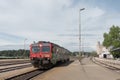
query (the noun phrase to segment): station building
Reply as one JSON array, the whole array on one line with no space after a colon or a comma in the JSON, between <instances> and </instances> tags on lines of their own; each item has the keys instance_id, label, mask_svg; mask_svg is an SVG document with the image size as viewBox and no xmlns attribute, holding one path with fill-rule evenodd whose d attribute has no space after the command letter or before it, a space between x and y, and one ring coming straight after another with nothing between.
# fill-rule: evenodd
<instances>
[{"instance_id":1,"label":"station building","mask_svg":"<svg viewBox=\"0 0 120 80\"><path fill-rule=\"evenodd\" d=\"M99 57L100 58L113 58L113 56L114 55L110 54L109 49L108 49L104 46L101 44L99 43L101 42L97 42L96 50Z\"/></svg>"}]
</instances>

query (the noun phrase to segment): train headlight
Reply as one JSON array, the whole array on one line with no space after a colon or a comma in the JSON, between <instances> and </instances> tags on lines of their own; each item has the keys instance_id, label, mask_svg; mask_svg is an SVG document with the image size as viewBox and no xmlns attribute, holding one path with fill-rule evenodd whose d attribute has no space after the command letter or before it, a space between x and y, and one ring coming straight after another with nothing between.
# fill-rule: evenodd
<instances>
[{"instance_id":1,"label":"train headlight","mask_svg":"<svg viewBox=\"0 0 120 80\"><path fill-rule=\"evenodd\" d=\"M42 47L41 43L39 46Z\"/></svg>"},{"instance_id":2,"label":"train headlight","mask_svg":"<svg viewBox=\"0 0 120 80\"><path fill-rule=\"evenodd\" d=\"M50 57L50 55L45 55L45 57Z\"/></svg>"}]
</instances>

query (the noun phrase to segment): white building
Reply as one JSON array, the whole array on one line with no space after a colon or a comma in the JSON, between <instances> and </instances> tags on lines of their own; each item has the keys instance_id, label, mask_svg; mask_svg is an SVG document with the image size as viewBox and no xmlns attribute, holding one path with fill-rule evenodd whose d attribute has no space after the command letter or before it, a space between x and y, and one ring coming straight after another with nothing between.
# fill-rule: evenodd
<instances>
[{"instance_id":1,"label":"white building","mask_svg":"<svg viewBox=\"0 0 120 80\"><path fill-rule=\"evenodd\" d=\"M99 58L113 58L112 54L110 54L109 50L104 46L99 43L101 42L98 42L97 45L97 53L99 56Z\"/></svg>"}]
</instances>

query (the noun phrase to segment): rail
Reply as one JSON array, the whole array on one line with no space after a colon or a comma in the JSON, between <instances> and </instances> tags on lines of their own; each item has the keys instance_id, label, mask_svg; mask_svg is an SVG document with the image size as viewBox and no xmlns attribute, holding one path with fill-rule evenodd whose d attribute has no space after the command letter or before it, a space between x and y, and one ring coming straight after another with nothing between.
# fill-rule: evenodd
<instances>
[{"instance_id":1,"label":"rail","mask_svg":"<svg viewBox=\"0 0 120 80\"><path fill-rule=\"evenodd\" d=\"M116 60L109 59L99 58L95 57L94 60L101 63L106 64L106 65L115 67L120 69L120 61Z\"/></svg>"},{"instance_id":2,"label":"rail","mask_svg":"<svg viewBox=\"0 0 120 80\"><path fill-rule=\"evenodd\" d=\"M41 71L37 69L38 70L35 70L28 72L18 75L5 79L6 80L28 80L38 75L43 73L44 72L46 71Z\"/></svg>"},{"instance_id":3,"label":"rail","mask_svg":"<svg viewBox=\"0 0 120 80\"><path fill-rule=\"evenodd\" d=\"M21 69L33 66L30 64L24 64L26 65L17 66L5 68L0 69L0 73L11 71Z\"/></svg>"}]
</instances>

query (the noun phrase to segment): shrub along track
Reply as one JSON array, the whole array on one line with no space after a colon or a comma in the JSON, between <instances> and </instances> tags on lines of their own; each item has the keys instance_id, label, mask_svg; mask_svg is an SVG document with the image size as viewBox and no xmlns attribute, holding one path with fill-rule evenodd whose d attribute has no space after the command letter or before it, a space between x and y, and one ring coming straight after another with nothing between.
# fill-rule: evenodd
<instances>
[{"instance_id":1,"label":"shrub along track","mask_svg":"<svg viewBox=\"0 0 120 80\"><path fill-rule=\"evenodd\" d=\"M19 60L11 61L13 60L9 61L0 61L0 66L5 66L10 65L21 64L26 63L30 63L30 60Z\"/></svg>"}]
</instances>

